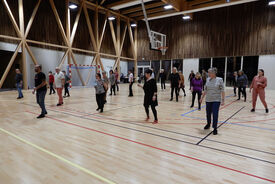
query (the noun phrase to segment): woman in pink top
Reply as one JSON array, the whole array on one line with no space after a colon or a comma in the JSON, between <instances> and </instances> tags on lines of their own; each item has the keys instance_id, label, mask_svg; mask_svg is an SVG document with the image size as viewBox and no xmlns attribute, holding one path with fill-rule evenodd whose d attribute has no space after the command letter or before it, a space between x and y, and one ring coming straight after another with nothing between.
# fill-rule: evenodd
<instances>
[{"instance_id":1,"label":"woman in pink top","mask_svg":"<svg viewBox=\"0 0 275 184\"><path fill-rule=\"evenodd\" d=\"M252 103L253 109L252 107L251 112L255 112L256 103L258 95L259 95L260 99L266 110L266 114L267 113L269 112L266 101L265 100L265 88L267 85L267 80L265 76L264 75L264 71L263 69L259 69L258 71L258 75L254 77L254 78L250 87L250 93L253 88L252 95Z\"/></svg>"}]
</instances>

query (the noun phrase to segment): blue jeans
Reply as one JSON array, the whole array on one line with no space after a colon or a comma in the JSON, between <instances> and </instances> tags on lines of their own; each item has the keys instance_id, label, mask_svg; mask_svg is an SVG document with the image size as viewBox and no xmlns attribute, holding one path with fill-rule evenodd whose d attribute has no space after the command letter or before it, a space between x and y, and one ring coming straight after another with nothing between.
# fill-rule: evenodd
<instances>
[{"instance_id":1,"label":"blue jeans","mask_svg":"<svg viewBox=\"0 0 275 184\"><path fill-rule=\"evenodd\" d=\"M206 110L207 120L207 124L210 125L211 123L211 117L213 114L213 122L212 126L215 130L217 128L218 118L219 112L220 102L206 102Z\"/></svg>"},{"instance_id":2,"label":"blue jeans","mask_svg":"<svg viewBox=\"0 0 275 184\"><path fill-rule=\"evenodd\" d=\"M38 103L41 109L41 114L45 115L47 112L45 106L45 98L47 90L43 90L45 91L37 91L36 96L37 103Z\"/></svg>"},{"instance_id":3,"label":"blue jeans","mask_svg":"<svg viewBox=\"0 0 275 184\"><path fill-rule=\"evenodd\" d=\"M22 84L20 83L16 83L16 85L18 92L18 97L21 98L23 97L22 88Z\"/></svg>"}]
</instances>

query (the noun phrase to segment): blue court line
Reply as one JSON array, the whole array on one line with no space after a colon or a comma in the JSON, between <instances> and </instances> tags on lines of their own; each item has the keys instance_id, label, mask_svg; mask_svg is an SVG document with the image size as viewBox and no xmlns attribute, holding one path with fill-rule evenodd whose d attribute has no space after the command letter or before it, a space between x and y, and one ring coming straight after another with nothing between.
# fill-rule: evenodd
<instances>
[{"instance_id":1,"label":"blue court line","mask_svg":"<svg viewBox=\"0 0 275 184\"><path fill-rule=\"evenodd\" d=\"M230 124L235 125L247 127L258 129L271 131L275 131L275 129L266 128L255 126L245 124L235 123L225 122L226 124ZM207 119L206 118L202 118L189 116L185 116L185 117L193 119L204 120L206 121ZM218 123L223 123L223 121L218 121Z\"/></svg>"},{"instance_id":2,"label":"blue court line","mask_svg":"<svg viewBox=\"0 0 275 184\"><path fill-rule=\"evenodd\" d=\"M199 110L197 109L199 108L195 109L194 109L190 111L183 114L180 115L182 116L186 116L186 115ZM234 96L233 94L231 95L229 95L224 98L228 98ZM201 107L201 109L206 107L206 105L205 105Z\"/></svg>"}]
</instances>

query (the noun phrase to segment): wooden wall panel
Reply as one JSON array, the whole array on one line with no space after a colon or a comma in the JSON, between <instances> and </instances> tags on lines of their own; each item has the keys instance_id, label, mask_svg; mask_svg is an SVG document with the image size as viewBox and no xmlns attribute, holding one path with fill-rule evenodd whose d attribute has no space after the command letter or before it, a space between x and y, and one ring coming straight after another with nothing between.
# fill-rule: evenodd
<instances>
[{"instance_id":1,"label":"wooden wall panel","mask_svg":"<svg viewBox=\"0 0 275 184\"><path fill-rule=\"evenodd\" d=\"M151 29L155 31L163 33L167 35L168 49L165 56L162 56L160 52L149 50L149 42L144 21L139 23L138 40L138 58L140 61L143 57L147 60L172 59L193 58L213 57L224 56L257 55L271 54L275 54L275 8L267 6L267 1L261 1L228 7L195 13L192 21L184 22L180 16L150 21Z\"/></svg>"}]
</instances>

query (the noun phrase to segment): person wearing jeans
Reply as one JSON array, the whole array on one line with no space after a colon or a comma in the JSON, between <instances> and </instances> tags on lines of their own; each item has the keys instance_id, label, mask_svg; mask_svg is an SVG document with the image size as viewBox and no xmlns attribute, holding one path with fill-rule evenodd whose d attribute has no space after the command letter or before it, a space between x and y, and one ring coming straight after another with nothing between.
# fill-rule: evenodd
<instances>
[{"instance_id":1,"label":"person wearing jeans","mask_svg":"<svg viewBox=\"0 0 275 184\"><path fill-rule=\"evenodd\" d=\"M197 93L198 97L198 110L201 110L201 105L200 101L203 88L203 80L201 79L201 75L198 71L195 76L196 77L192 79L191 84L192 99L192 103L191 108L195 107L194 106L194 103L196 95Z\"/></svg>"},{"instance_id":2,"label":"person wearing jeans","mask_svg":"<svg viewBox=\"0 0 275 184\"><path fill-rule=\"evenodd\" d=\"M224 105L225 92L224 91L224 83L222 78L216 76L217 72L217 68L210 68L208 71L209 78L208 76L207 81L205 86L205 90L200 101L201 104L203 100L206 95L206 110L207 124L204 128L204 129L208 129L210 128L212 116L213 116L213 122L212 126L214 130L213 129L213 134L217 136L218 131L217 130L218 117L219 113L219 109L220 105Z\"/></svg>"},{"instance_id":3,"label":"person wearing jeans","mask_svg":"<svg viewBox=\"0 0 275 184\"><path fill-rule=\"evenodd\" d=\"M54 82L54 76L50 70L49 73L49 79L50 91L49 95L54 94L55 94L55 91L53 86Z\"/></svg>"},{"instance_id":4,"label":"person wearing jeans","mask_svg":"<svg viewBox=\"0 0 275 184\"><path fill-rule=\"evenodd\" d=\"M35 68L36 75L35 76L35 87L32 93L34 94L36 90L36 98L37 102L39 105L41 109L41 114L36 118L44 118L47 113L45 106L45 97L47 92L47 88L46 75L40 70L42 69L40 65L36 65Z\"/></svg>"},{"instance_id":5,"label":"person wearing jeans","mask_svg":"<svg viewBox=\"0 0 275 184\"><path fill-rule=\"evenodd\" d=\"M18 95L17 99L19 99L23 98L22 88L23 84L23 77L20 70L18 69L16 69L16 78L15 76L16 86L18 91Z\"/></svg>"},{"instance_id":6,"label":"person wearing jeans","mask_svg":"<svg viewBox=\"0 0 275 184\"><path fill-rule=\"evenodd\" d=\"M57 106L61 106L63 103L62 91L64 86L65 80L64 74L61 72L59 67L56 67L56 73L54 79L55 77L54 81L55 79L55 88L56 88L59 99L57 105Z\"/></svg>"}]
</instances>

